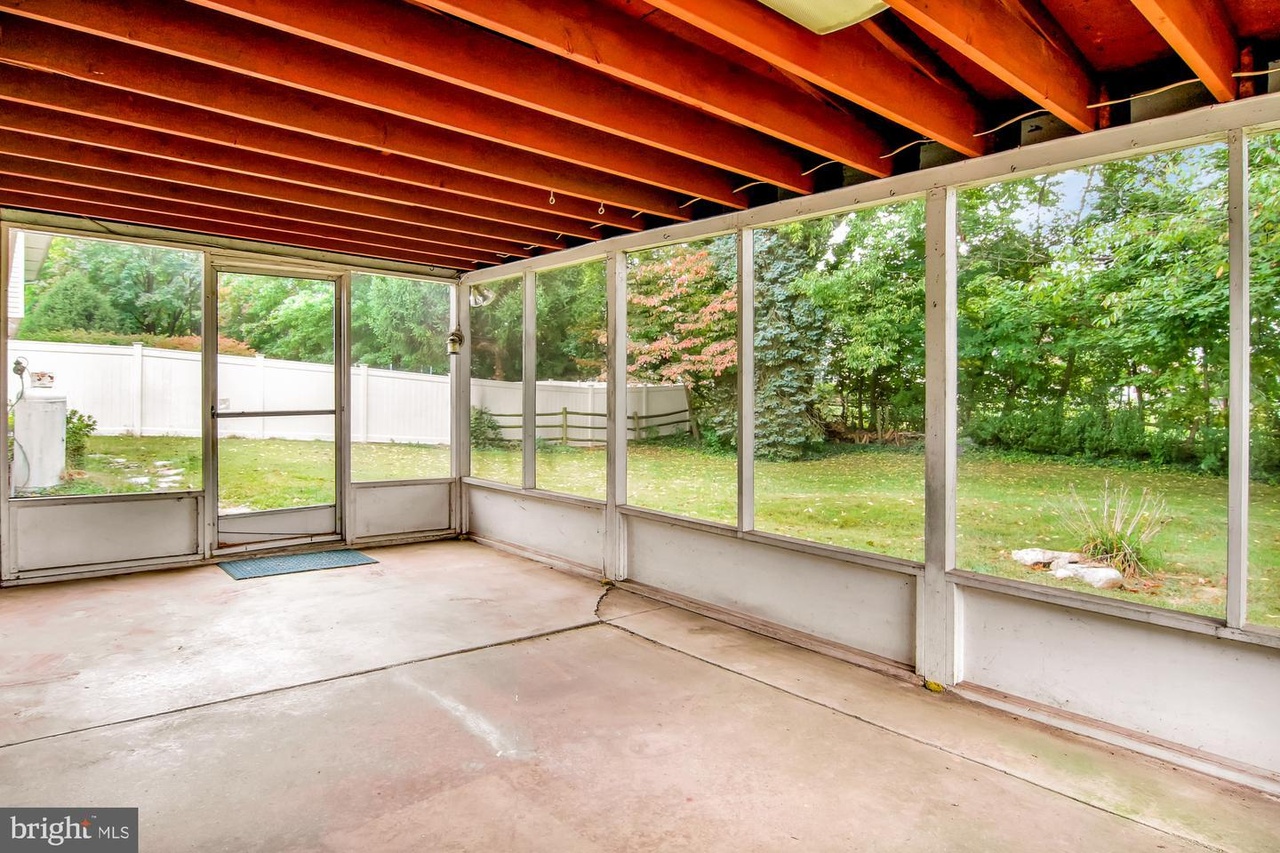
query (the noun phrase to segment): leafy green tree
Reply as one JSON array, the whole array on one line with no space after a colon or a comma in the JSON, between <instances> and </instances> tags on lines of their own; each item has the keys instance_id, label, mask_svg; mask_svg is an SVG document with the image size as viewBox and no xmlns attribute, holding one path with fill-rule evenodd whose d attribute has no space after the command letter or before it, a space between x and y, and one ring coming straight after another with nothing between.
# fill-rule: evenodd
<instances>
[{"instance_id":1,"label":"leafy green tree","mask_svg":"<svg viewBox=\"0 0 1280 853\"><path fill-rule=\"evenodd\" d=\"M389 369L439 374L449 373L449 359L446 349L446 339L450 330L451 287L446 284L393 277L361 274L353 276L351 304L351 351L353 363Z\"/></svg>"},{"instance_id":2,"label":"leafy green tree","mask_svg":"<svg viewBox=\"0 0 1280 853\"><path fill-rule=\"evenodd\" d=\"M61 329L180 336L200 333L203 266L199 253L139 244L59 236L53 238L38 280L28 287L27 317L19 331L27 338L48 330Z\"/></svg>"}]
</instances>

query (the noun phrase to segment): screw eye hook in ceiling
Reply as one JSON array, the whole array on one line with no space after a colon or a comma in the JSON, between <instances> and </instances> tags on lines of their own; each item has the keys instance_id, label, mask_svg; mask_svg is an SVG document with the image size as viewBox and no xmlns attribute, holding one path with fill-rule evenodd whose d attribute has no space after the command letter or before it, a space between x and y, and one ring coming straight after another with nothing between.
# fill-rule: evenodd
<instances>
[{"instance_id":1,"label":"screw eye hook in ceiling","mask_svg":"<svg viewBox=\"0 0 1280 853\"><path fill-rule=\"evenodd\" d=\"M606 212L604 204L602 200L599 207L598 214L603 216Z\"/></svg>"},{"instance_id":2,"label":"screw eye hook in ceiling","mask_svg":"<svg viewBox=\"0 0 1280 853\"><path fill-rule=\"evenodd\" d=\"M554 190L551 190L549 198L549 205L555 206L556 201L555 195Z\"/></svg>"}]
</instances>

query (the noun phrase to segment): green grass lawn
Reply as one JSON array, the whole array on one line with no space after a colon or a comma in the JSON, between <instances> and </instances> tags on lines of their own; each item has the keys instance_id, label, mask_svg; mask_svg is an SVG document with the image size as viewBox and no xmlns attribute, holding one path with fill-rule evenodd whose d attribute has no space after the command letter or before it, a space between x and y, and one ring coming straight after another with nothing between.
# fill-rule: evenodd
<instances>
[{"instance_id":1,"label":"green grass lawn","mask_svg":"<svg viewBox=\"0 0 1280 853\"><path fill-rule=\"evenodd\" d=\"M958 565L962 568L1219 617L1224 613L1227 520L1225 479L1154 467L1118 467L1047 460L1019 460L971 452L959 458ZM913 450L845 448L808 461L757 463L756 527L762 531L918 561L923 558L923 454ZM1074 581L1060 581L1010 560L1009 551L1032 546L1068 550L1077 547L1065 522L1072 485L1086 501L1098 500L1107 481L1138 493L1145 487L1164 497L1172 520L1154 541L1158 563L1139 591L1098 591ZM333 502L333 445L328 442L228 439L221 444L222 506L265 509ZM736 461L733 456L709 454L688 444L634 443L628 450L630 504L733 525L736 519ZM49 493L82 494L155 490L166 475L165 488L200 488L198 439L93 436L83 475ZM1280 628L1280 487L1254 483L1250 514L1250 621ZM356 480L377 480L447 476L450 455L446 447L399 444L355 444L352 453ZM602 499L605 493L605 450L548 446L537 448L538 488ZM521 451L513 447L473 450L473 476L519 484Z\"/></svg>"}]
</instances>

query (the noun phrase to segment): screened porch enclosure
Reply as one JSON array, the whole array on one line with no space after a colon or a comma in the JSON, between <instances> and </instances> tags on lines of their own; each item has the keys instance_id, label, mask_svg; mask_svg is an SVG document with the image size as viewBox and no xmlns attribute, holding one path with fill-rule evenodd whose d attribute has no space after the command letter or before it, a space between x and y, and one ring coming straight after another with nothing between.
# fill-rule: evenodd
<instances>
[{"instance_id":1,"label":"screened porch enclosure","mask_svg":"<svg viewBox=\"0 0 1280 853\"><path fill-rule=\"evenodd\" d=\"M343 679L421 659L577 632L543 662L548 695L595 636L639 667L662 667L613 631L643 622L660 644L749 678L757 659L804 648L802 670L840 660L833 684L871 672L933 710L991 708L1273 797L1280 796L1280 103L1280 3L1149 0L886 0L855 20L813 21L819 5L729 0L314 0L0 0L0 317L8 463L0 469L0 602L59 598L66 620L78 619L69 590L110 591L116 575L146 591L189 576L220 607L214 562L235 556L355 547L383 548L406 573L379 591L376 575L304 582L348 643L345 671L305 661L298 672ZM467 717L447 701L388 682L387 696L430 698L446 720ZM180 709L237 695L233 678L216 696L176 691ZM244 689L306 688L245 671ZM368 596L344 624L343 589ZM313 634L300 609L279 635ZM360 649L361 629L377 635L377 655ZM1128 820L1128 801L1102 805Z\"/></svg>"}]
</instances>

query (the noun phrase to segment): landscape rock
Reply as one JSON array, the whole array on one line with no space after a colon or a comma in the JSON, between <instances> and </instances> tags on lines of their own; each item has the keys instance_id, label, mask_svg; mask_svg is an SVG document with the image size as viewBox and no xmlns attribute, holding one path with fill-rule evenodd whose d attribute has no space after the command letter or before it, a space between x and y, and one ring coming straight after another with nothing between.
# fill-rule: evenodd
<instances>
[{"instance_id":1,"label":"landscape rock","mask_svg":"<svg viewBox=\"0 0 1280 853\"><path fill-rule=\"evenodd\" d=\"M1123 584L1123 576L1121 572L1103 563L1083 561L1078 554L1071 554L1056 560L1050 565L1050 573L1057 579L1076 578L1096 588L1103 589L1120 588Z\"/></svg>"},{"instance_id":2,"label":"landscape rock","mask_svg":"<svg viewBox=\"0 0 1280 853\"><path fill-rule=\"evenodd\" d=\"M1082 555L1071 552L1058 551L1039 548L1030 548L1012 551L1011 558L1024 565L1033 567L1040 566L1050 566L1058 560L1067 560L1071 562L1081 562L1083 559Z\"/></svg>"}]
</instances>

